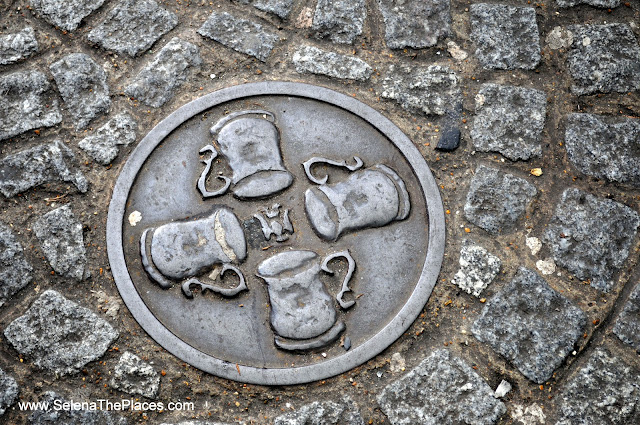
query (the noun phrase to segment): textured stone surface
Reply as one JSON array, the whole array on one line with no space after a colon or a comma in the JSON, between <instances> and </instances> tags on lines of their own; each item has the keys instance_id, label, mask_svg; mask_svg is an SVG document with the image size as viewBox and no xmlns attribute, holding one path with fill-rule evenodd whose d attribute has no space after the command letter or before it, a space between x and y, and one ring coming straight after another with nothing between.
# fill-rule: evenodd
<instances>
[{"instance_id":1,"label":"textured stone surface","mask_svg":"<svg viewBox=\"0 0 640 425\"><path fill-rule=\"evenodd\" d=\"M468 293L478 297L482 291L493 281L500 271L501 263L499 258L491 254L481 246L466 241L461 250L459 261L460 268L454 277L452 282Z\"/></svg>"},{"instance_id":2,"label":"textured stone surface","mask_svg":"<svg viewBox=\"0 0 640 425\"><path fill-rule=\"evenodd\" d=\"M183 422L178 422L174 424L172 422L171 424L167 423L163 423L160 425L232 425L230 424L218 422L204 421L181 421Z\"/></svg>"},{"instance_id":3,"label":"textured stone surface","mask_svg":"<svg viewBox=\"0 0 640 425\"><path fill-rule=\"evenodd\" d=\"M436 149L442 151L449 152L453 151L459 147L460 139L460 132L459 128L455 127L449 127L444 130L437 144Z\"/></svg>"},{"instance_id":4,"label":"textured stone surface","mask_svg":"<svg viewBox=\"0 0 640 425\"><path fill-rule=\"evenodd\" d=\"M427 115L457 114L462 109L462 98L458 76L449 68L438 65L433 65L426 67L391 66L382 84L384 89L380 95L384 98L393 99L400 104L403 108L413 112L421 112Z\"/></svg>"},{"instance_id":5,"label":"textured stone surface","mask_svg":"<svg viewBox=\"0 0 640 425\"><path fill-rule=\"evenodd\" d=\"M251 4L256 8L262 11L274 14L278 16L283 19L288 18L291 12L293 5L293 0L240 0L241 3L246 4Z\"/></svg>"},{"instance_id":6,"label":"textured stone surface","mask_svg":"<svg viewBox=\"0 0 640 425\"><path fill-rule=\"evenodd\" d=\"M105 0L30 0L30 4L40 16L49 23L63 30L72 31L76 30L83 19L101 6Z\"/></svg>"},{"instance_id":7,"label":"textured stone surface","mask_svg":"<svg viewBox=\"0 0 640 425\"><path fill-rule=\"evenodd\" d=\"M482 342L488 343L492 348L511 362L529 379L537 383L544 383L563 362L567 355L572 351L586 324L586 314L549 286L544 279L535 272L521 267L512 281L487 302L480 316L473 324L472 331L475 337Z\"/></svg>"},{"instance_id":8,"label":"textured stone surface","mask_svg":"<svg viewBox=\"0 0 640 425\"><path fill-rule=\"evenodd\" d=\"M400 49L408 47L417 49L434 46L438 40L449 35L451 28L450 0L411 0L405 1L377 0L385 25L385 38L387 46L391 49Z\"/></svg>"},{"instance_id":9,"label":"textured stone surface","mask_svg":"<svg viewBox=\"0 0 640 425\"><path fill-rule=\"evenodd\" d=\"M555 26L545 39L547 45L550 49L555 50L567 48L571 46L573 42L573 34L565 28L560 26Z\"/></svg>"},{"instance_id":10,"label":"textured stone surface","mask_svg":"<svg viewBox=\"0 0 640 425\"><path fill-rule=\"evenodd\" d=\"M366 8L364 0L318 0L313 18L312 28L315 32L316 38L326 38L335 43L348 44L352 44L356 37L361 34L366 15Z\"/></svg>"},{"instance_id":11,"label":"textured stone surface","mask_svg":"<svg viewBox=\"0 0 640 425\"><path fill-rule=\"evenodd\" d=\"M50 127L61 122L62 117L58 107L58 102L55 98L45 75L38 71L22 71L0 76L0 126L0 140L12 137L29 130L41 127Z\"/></svg>"},{"instance_id":12,"label":"textured stone surface","mask_svg":"<svg viewBox=\"0 0 640 425\"><path fill-rule=\"evenodd\" d=\"M0 368L0 416L4 415L7 409L16 401L19 391L18 385L14 378L7 374Z\"/></svg>"},{"instance_id":13,"label":"textured stone surface","mask_svg":"<svg viewBox=\"0 0 640 425\"><path fill-rule=\"evenodd\" d=\"M46 214L37 220L33 225L33 229L41 245L42 250L55 272L63 276L80 280L85 276L86 260L86 254L84 245L82 224L76 219L69 206L65 205Z\"/></svg>"},{"instance_id":14,"label":"textured stone surface","mask_svg":"<svg viewBox=\"0 0 640 425\"><path fill-rule=\"evenodd\" d=\"M378 403L393 425L426 424L451 425L455 424L482 425L495 423L506 411L504 404L495 398L492 390L482 378L473 371L465 362L453 356L446 350L437 350L402 378L387 386L378 396Z\"/></svg>"},{"instance_id":15,"label":"textured stone surface","mask_svg":"<svg viewBox=\"0 0 640 425\"><path fill-rule=\"evenodd\" d=\"M151 107L159 107L171 99L177 90L193 73L194 69L198 69L202 63L198 48L194 45L177 38L172 38L157 54L152 61L145 66L125 90L125 94L140 100Z\"/></svg>"},{"instance_id":16,"label":"textured stone surface","mask_svg":"<svg viewBox=\"0 0 640 425\"><path fill-rule=\"evenodd\" d=\"M127 425L127 420L115 413L104 410L55 410L52 406L55 406L54 402L58 399L60 404L71 401L60 396L52 391L47 391L39 397L38 401L49 403L52 408L46 411L42 410L35 410L29 417L29 424L32 425L92 425ZM74 399L73 402L82 402ZM95 400L91 400L97 403Z\"/></svg>"},{"instance_id":17,"label":"textured stone surface","mask_svg":"<svg viewBox=\"0 0 640 425\"><path fill-rule=\"evenodd\" d=\"M279 36L275 32L264 29L262 25L254 22L236 17L226 12L221 13L213 12L202 26L198 29L198 33L203 36L214 40L238 52L255 57L261 61L266 61L278 40Z\"/></svg>"},{"instance_id":18,"label":"textured stone surface","mask_svg":"<svg viewBox=\"0 0 640 425\"><path fill-rule=\"evenodd\" d=\"M489 167L481 165L477 168L471 183L464 207L465 216L469 221L491 233L503 233L512 230L537 192L536 188L525 180Z\"/></svg>"},{"instance_id":19,"label":"textured stone surface","mask_svg":"<svg viewBox=\"0 0 640 425\"><path fill-rule=\"evenodd\" d=\"M635 348L640 353L640 284L636 284L636 285L625 304L623 309L616 321L613 331L618 337L619 339Z\"/></svg>"},{"instance_id":20,"label":"textured stone surface","mask_svg":"<svg viewBox=\"0 0 640 425\"><path fill-rule=\"evenodd\" d=\"M637 370L633 369L603 348L597 348L590 357L586 365L573 375L556 399L559 406L557 425L574 425L585 424L602 425L609 424L613 425L634 424L640 423L640 409L637 402L640 397L640 376Z\"/></svg>"},{"instance_id":21,"label":"textured stone surface","mask_svg":"<svg viewBox=\"0 0 640 425\"><path fill-rule=\"evenodd\" d=\"M9 226L0 221L0 306L2 306L10 297L28 284L32 278L32 268L25 258L23 249Z\"/></svg>"},{"instance_id":22,"label":"textured stone surface","mask_svg":"<svg viewBox=\"0 0 640 425\"><path fill-rule=\"evenodd\" d=\"M581 280L590 280L592 286L602 291L608 292L614 284L613 275L622 265L628 256L640 222L640 215L629 207L609 199L599 198L578 189L566 189L563 193L554 215L544 235L544 239L550 246L555 262L568 270Z\"/></svg>"},{"instance_id":23,"label":"textured stone surface","mask_svg":"<svg viewBox=\"0 0 640 425\"><path fill-rule=\"evenodd\" d=\"M0 65L5 65L15 63L30 56L38 50L38 45L33 28L31 27L27 27L19 32L0 36Z\"/></svg>"},{"instance_id":24,"label":"textured stone surface","mask_svg":"<svg viewBox=\"0 0 640 425\"><path fill-rule=\"evenodd\" d=\"M539 36L535 10L531 7L517 7L505 5L478 3L470 6L471 38L477 46L476 56L484 68L491 69L534 69L538 64L541 57L540 53Z\"/></svg>"},{"instance_id":25,"label":"textured stone surface","mask_svg":"<svg viewBox=\"0 0 640 425\"><path fill-rule=\"evenodd\" d=\"M137 123L128 113L122 113L109 120L106 124L97 129L95 133L85 138L79 142L79 147L89 154L95 161L103 165L108 165L118 156L118 146L122 145L126 146L135 141L136 137Z\"/></svg>"},{"instance_id":26,"label":"textured stone surface","mask_svg":"<svg viewBox=\"0 0 640 425\"><path fill-rule=\"evenodd\" d=\"M161 7L153 0L123 0L114 6L104 20L89 33L88 38L91 42L98 44L103 48L134 57L148 50L157 40L176 26L178 22L176 14Z\"/></svg>"},{"instance_id":27,"label":"textured stone surface","mask_svg":"<svg viewBox=\"0 0 640 425\"><path fill-rule=\"evenodd\" d=\"M89 310L65 298L56 291L46 290L23 315L12 322L4 331L4 336L17 351L36 366L61 375L71 374L78 371L88 363L101 357L118 336L118 332L108 323Z\"/></svg>"},{"instance_id":28,"label":"textured stone surface","mask_svg":"<svg viewBox=\"0 0 640 425\"><path fill-rule=\"evenodd\" d=\"M124 352L115 368L113 376L109 383L111 387L131 394L140 395L149 398L157 398L160 384L160 375L155 371L151 365L143 361L137 356L129 352Z\"/></svg>"},{"instance_id":29,"label":"textured stone surface","mask_svg":"<svg viewBox=\"0 0 640 425\"><path fill-rule=\"evenodd\" d=\"M617 92L623 93L640 89L640 46L630 27L625 24L616 23L603 25L576 25L568 27L573 35L573 44L568 56L569 71L574 81L570 91L577 95L585 95L600 92L604 93Z\"/></svg>"},{"instance_id":30,"label":"textured stone surface","mask_svg":"<svg viewBox=\"0 0 640 425\"><path fill-rule=\"evenodd\" d=\"M612 118L590 114L572 114L568 116L565 135L565 146L570 160L582 173L602 179L628 183L640 188L640 120L628 118Z\"/></svg>"},{"instance_id":31,"label":"textured stone surface","mask_svg":"<svg viewBox=\"0 0 640 425\"><path fill-rule=\"evenodd\" d=\"M369 79L373 69L365 62L358 58L339 54L322 50L312 46L303 46L295 52L292 59L297 72L319 74L335 78L358 80L363 81Z\"/></svg>"},{"instance_id":32,"label":"textured stone surface","mask_svg":"<svg viewBox=\"0 0 640 425\"><path fill-rule=\"evenodd\" d=\"M585 4L596 7L605 8L615 8L620 4L620 0L556 0L557 5L560 7L570 7L575 6L581 4Z\"/></svg>"},{"instance_id":33,"label":"textured stone surface","mask_svg":"<svg viewBox=\"0 0 640 425\"><path fill-rule=\"evenodd\" d=\"M89 122L99 115L107 113L111 104L107 82L107 76L104 70L86 54L80 53L74 53L66 56L51 65L50 69L65 103L66 108L73 117L75 129L81 129L87 126Z\"/></svg>"},{"instance_id":34,"label":"textured stone surface","mask_svg":"<svg viewBox=\"0 0 640 425\"><path fill-rule=\"evenodd\" d=\"M542 91L520 87L484 84L476 96L476 114L471 131L471 135L475 149L484 152L498 152L512 160L527 160L531 158L540 156L542 151L541 142L546 113L546 95Z\"/></svg>"},{"instance_id":35,"label":"textured stone surface","mask_svg":"<svg viewBox=\"0 0 640 425\"><path fill-rule=\"evenodd\" d=\"M45 183L54 182L65 182L72 183L79 191L85 193L88 189L88 182L82 173L76 169L76 160L73 152L60 141L56 141L46 144L38 145L32 148L5 157L0 160L0 192L6 197L10 197Z\"/></svg>"},{"instance_id":36,"label":"textured stone surface","mask_svg":"<svg viewBox=\"0 0 640 425\"><path fill-rule=\"evenodd\" d=\"M360 413L358 407L352 399L346 396L338 402L330 401L319 402L317 401L303 406L293 412L288 413L275 418L274 425L365 425Z\"/></svg>"}]
</instances>

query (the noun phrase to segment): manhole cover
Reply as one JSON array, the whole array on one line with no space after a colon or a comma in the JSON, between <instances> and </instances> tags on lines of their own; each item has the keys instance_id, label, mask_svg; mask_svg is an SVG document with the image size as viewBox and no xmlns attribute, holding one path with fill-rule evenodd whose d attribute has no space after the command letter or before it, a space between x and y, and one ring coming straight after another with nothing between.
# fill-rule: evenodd
<instances>
[{"instance_id":1,"label":"manhole cover","mask_svg":"<svg viewBox=\"0 0 640 425\"><path fill-rule=\"evenodd\" d=\"M438 189L425 161L408 138L386 118L361 102L328 89L297 83L269 82L232 87L199 98L167 117L142 140L122 169L114 189L107 225L109 259L118 289L136 320L160 345L189 364L216 375L242 382L264 384L294 384L327 378L360 365L385 349L411 325L426 303L439 273L444 249L444 217Z\"/></svg>"}]
</instances>

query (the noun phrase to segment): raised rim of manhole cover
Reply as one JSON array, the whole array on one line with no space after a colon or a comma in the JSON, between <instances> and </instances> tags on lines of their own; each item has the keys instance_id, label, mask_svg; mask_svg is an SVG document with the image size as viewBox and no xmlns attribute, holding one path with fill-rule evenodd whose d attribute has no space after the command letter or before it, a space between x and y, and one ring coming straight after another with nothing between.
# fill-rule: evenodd
<instances>
[{"instance_id":1,"label":"raised rim of manhole cover","mask_svg":"<svg viewBox=\"0 0 640 425\"><path fill-rule=\"evenodd\" d=\"M356 99L323 87L291 82L259 82L230 87L203 96L176 110L148 133L125 162L114 187L107 220L107 249L113 276L123 300L141 327L166 350L189 364L217 376L241 382L268 385L302 384L341 374L368 361L388 347L408 329L424 307L437 280L444 256L445 220L439 189L426 162L408 137L386 117Z\"/></svg>"}]
</instances>

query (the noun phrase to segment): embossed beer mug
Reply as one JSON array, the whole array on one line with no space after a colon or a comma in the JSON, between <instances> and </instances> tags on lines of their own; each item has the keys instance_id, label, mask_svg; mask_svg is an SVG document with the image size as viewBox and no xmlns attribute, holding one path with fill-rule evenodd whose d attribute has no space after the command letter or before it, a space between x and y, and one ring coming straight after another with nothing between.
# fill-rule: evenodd
<instances>
[{"instance_id":1,"label":"embossed beer mug","mask_svg":"<svg viewBox=\"0 0 640 425\"><path fill-rule=\"evenodd\" d=\"M328 264L332 259L343 257L348 261L348 269L336 299L344 310L354 306L355 301L344 301L343 297L345 293L351 291L348 284L355 270L355 262L347 250L329 255L323 261L314 251L300 250L279 253L262 262L257 268L257 276L266 281L271 308L270 319L275 335L275 345L284 350L304 350L322 347L336 340L345 329L344 321L339 320L333 300L320 278L321 270L333 274Z\"/></svg>"},{"instance_id":2,"label":"embossed beer mug","mask_svg":"<svg viewBox=\"0 0 640 425\"><path fill-rule=\"evenodd\" d=\"M224 195L230 187L235 196L241 199L261 198L278 192L290 186L293 181L293 176L284 166L279 145L280 139L279 131L274 122L275 118L273 114L267 111L259 110L246 110L229 114L212 126L210 132L216 138L221 154L226 158L233 173L232 177L222 176L216 177L225 182L223 187L214 191L209 191L206 187L206 180L212 167L213 160L217 157L218 153L213 145L207 145L201 149L199 153L211 152L211 156L203 161L206 165L204 170L200 176L197 186L204 198Z\"/></svg>"},{"instance_id":3,"label":"embossed beer mug","mask_svg":"<svg viewBox=\"0 0 640 425\"><path fill-rule=\"evenodd\" d=\"M337 240L341 235L357 229L381 227L393 221L406 219L410 211L410 199L404 182L394 170L380 163L362 170L363 163L360 158L354 157L356 164L348 165L345 160L340 162L322 158L313 157L303 164L307 177L319 186L310 188L305 193L305 210L315 232L322 238L330 241ZM310 168L317 163L324 163L349 169L353 173L344 181L327 185L328 175L321 178L314 177Z\"/></svg>"},{"instance_id":4,"label":"embossed beer mug","mask_svg":"<svg viewBox=\"0 0 640 425\"><path fill-rule=\"evenodd\" d=\"M202 291L208 290L228 297L233 296L246 289L245 279L241 271L233 265L241 262L246 258L247 250L245 237L239 220L229 208L220 207L206 217L194 220L167 223L157 227L146 229L141 236L140 245L142 264L149 277L165 289L171 287L175 281L182 281L182 291L190 299L193 295L190 289L192 285L199 286ZM223 265L219 275L221 278L229 270L238 275L240 281L235 288L225 288L201 282L197 277L209 271L216 265Z\"/></svg>"}]
</instances>

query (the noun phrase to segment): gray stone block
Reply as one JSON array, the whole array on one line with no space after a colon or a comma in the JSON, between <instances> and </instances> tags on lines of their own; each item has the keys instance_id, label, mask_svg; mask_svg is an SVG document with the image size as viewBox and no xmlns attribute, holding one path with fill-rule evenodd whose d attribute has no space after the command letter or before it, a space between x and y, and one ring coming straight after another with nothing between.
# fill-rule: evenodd
<instances>
[{"instance_id":1,"label":"gray stone block","mask_svg":"<svg viewBox=\"0 0 640 425\"><path fill-rule=\"evenodd\" d=\"M10 197L45 183L56 182L65 182L72 183L82 194L88 190L88 182L82 173L76 169L76 160L72 151L60 141L56 141L46 144L38 145L34 147L5 157L0 160L0 192L6 197Z\"/></svg>"},{"instance_id":2,"label":"gray stone block","mask_svg":"<svg viewBox=\"0 0 640 425\"><path fill-rule=\"evenodd\" d=\"M499 258L491 254L481 246L465 241L460 253L459 263L460 268L453 278L452 282L468 293L478 297L482 291L494 280L500 271L501 263Z\"/></svg>"},{"instance_id":3,"label":"gray stone block","mask_svg":"<svg viewBox=\"0 0 640 425\"><path fill-rule=\"evenodd\" d=\"M518 220L523 214L537 192L536 188L525 180L489 167L480 164L472 179L464 208L465 217L472 223L491 233L507 233L514 228Z\"/></svg>"},{"instance_id":4,"label":"gray stone block","mask_svg":"<svg viewBox=\"0 0 640 425\"><path fill-rule=\"evenodd\" d=\"M596 7L605 8L615 8L620 4L620 0L556 0L557 5L564 8L571 7L581 4L585 4Z\"/></svg>"},{"instance_id":5,"label":"gray stone block","mask_svg":"<svg viewBox=\"0 0 640 425\"><path fill-rule=\"evenodd\" d=\"M590 357L586 365L572 376L556 398L558 405L557 420L556 425L623 425L640 423L640 408L638 401L640 397L640 376L637 371L614 356L605 349L598 347Z\"/></svg>"},{"instance_id":6,"label":"gray stone block","mask_svg":"<svg viewBox=\"0 0 640 425\"><path fill-rule=\"evenodd\" d=\"M407 47L417 49L433 46L437 44L438 40L446 37L450 34L451 26L450 0L411 0L405 1L377 0L385 25L385 39L387 47L391 49L402 49Z\"/></svg>"},{"instance_id":7,"label":"gray stone block","mask_svg":"<svg viewBox=\"0 0 640 425\"><path fill-rule=\"evenodd\" d=\"M134 142L136 138L137 123L128 113L122 113L109 120L108 122L96 130L94 134L85 138L79 142L79 147L89 154L95 161L103 165L108 165L118 156L118 146L122 145L126 146Z\"/></svg>"},{"instance_id":8,"label":"gray stone block","mask_svg":"<svg viewBox=\"0 0 640 425\"><path fill-rule=\"evenodd\" d=\"M276 15L282 19L287 19L291 12L293 5L293 0L240 0L241 3L246 4L251 4L256 8L262 11Z\"/></svg>"},{"instance_id":9,"label":"gray stone block","mask_svg":"<svg viewBox=\"0 0 640 425\"><path fill-rule=\"evenodd\" d=\"M613 330L620 340L633 347L640 353L640 284L637 284L626 302L622 311L616 321Z\"/></svg>"},{"instance_id":10,"label":"gray stone block","mask_svg":"<svg viewBox=\"0 0 640 425\"><path fill-rule=\"evenodd\" d=\"M565 135L565 145L570 161L583 173L598 178L630 184L640 188L640 137L640 121L637 119L610 117L588 114L572 114L568 117Z\"/></svg>"},{"instance_id":11,"label":"gray stone block","mask_svg":"<svg viewBox=\"0 0 640 425\"><path fill-rule=\"evenodd\" d=\"M343 399L336 402L332 401L314 402L303 406L293 412L288 413L275 418L274 425L306 425L310 424L325 425L364 425L364 422L360 414L359 409L355 402L346 395Z\"/></svg>"},{"instance_id":12,"label":"gray stone block","mask_svg":"<svg viewBox=\"0 0 640 425\"><path fill-rule=\"evenodd\" d=\"M448 67L437 65L432 65L427 67L417 66L413 67L392 65L382 83L383 89L381 96L388 99L393 99L405 109L412 112L418 112L428 115L458 114L462 107L462 97L459 79L456 73Z\"/></svg>"},{"instance_id":13,"label":"gray stone block","mask_svg":"<svg viewBox=\"0 0 640 425\"><path fill-rule=\"evenodd\" d=\"M56 291L46 290L23 315L12 322L4 331L4 336L11 345L37 367L61 375L76 373L88 363L102 357L111 344L118 336L118 332L108 323L89 310L65 298Z\"/></svg>"},{"instance_id":14,"label":"gray stone block","mask_svg":"<svg viewBox=\"0 0 640 425\"><path fill-rule=\"evenodd\" d=\"M566 189L563 193L554 215L544 235L544 239L550 246L555 262L569 271L582 280L590 280L592 286L606 293L614 286L613 275L622 265L628 256L640 222L640 215L629 207L609 199L599 198L577 189Z\"/></svg>"},{"instance_id":15,"label":"gray stone block","mask_svg":"<svg viewBox=\"0 0 640 425\"><path fill-rule=\"evenodd\" d=\"M84 245L82 224L76 219L69 206L65 205L42 216L33 225L34 231L41 245L42 251L56 273L63 276L80 280L86 275L86 254Z\"/></svg>"},{"instance_id":16,"label":"gray stone block","mask_svg":"<svg viewBox=\"0 0 640 425\"><path fill-rule=\"evenodd\" d=\"M47 391L37 400L42 402L47 403L51 406L49 410L36 410L29 416L28 420L30 425L127 425L127 420L124 418L106 410L72 409L67 410L61 409L54 409L56 401L61 406L65 403L70 403L71 401L64 398L52 391ZM74 404L82 401L73 400ZM93 401L99 406L98 401Z\"/></svg>"},{"instance_id":17,"label":"gray stone block","mask_svg":"<svg viewBox=\"0 0 640 425\"><path fill-rule=\"evenodd\" d=\"M542 152L541 143L546 114L546 96L544 92L538 90L512 86L505 86L494 84L484 84L476 96L476 114L471 132L471 137L476 150L484 152L498 152L512 160L527 160L533 157L540 157Z\"/></svg>"},{"instance_id":18,"label":"gray stone block","mask_svg":"<svg viewBox=\"0 0 640 425\"><path fill-rule=\"evenodd\" d=\"M453 356L446 350L437 350L402 378L387 386L377 397L378 403L393 425L418 424L451 425L464 423L470 425L488 425L496 423L506 411L505 405L494 397L494 393L484 380L469 366L458 358Z\"/></svg>"},{"instance_id":19,"label":"gray stone block","mask_svg":"<svg viewBox=\"0 0 640 425\"><path fill-rule=\"evenodd\" d=\"M575 95L586 95L599 92L603 93L618 92L623 93L640 89L640 46L630 27L625 24L616 23L603 25L576 25L568 27L573 35L573 44L568 56L569 71L574 81L571 90Z\"/></svg>"},{"instance_id":20,"label":"gray stone block","mask_svg":"<svg viewBox=\"0 0 640 425\"><path fill-rule=\"evenodd\" d=\"M134 57L146 51L159 39L177 25L178 21L174 13L161 7L153 0L123 0L115 5L103 21L87 35L90 41L99 45L103 48Z\"/></svg>"},{"instance_id":21,"label":"gray stone block","mask_svg":"<svg viewBox=\"0 0 640 425\"><path fill-rule=\"evenodd\" d=\"M160 107L172 98L179 87L183 85L193 73L194 69L199 69L202 62L197 46L174 37L156 55L153 60L146 65L135 78L131 84L125 88L125 93L129 96L133 97L152 107Z\"/></svg>"},{"instance_id":22,"label":"gray stone block","mask_svg":"<svg viewBox=\"0 0 640 425\"><path fill-rule=\"evenodd\" d=\"M507 285L486 304L480 316L473 324L472 331L475 337L482 342L488 343L492 348L512 363L528 379L541 384L550 379L554 372L563 362L581 336L586 325L586 314L567 299L551 288L544 279L535 272L521 267L512 281Z\"/></svg>"},{"instance_id":23,"label":"gray stone block","mask_svg":"<svg viewBox=\"0 0 640 425\"><path fill-rule=\"evenodd\" d=\"M80 53L74 53L66 56L51 65L50 68L67 109L74 119L74 125L76 129L81 129L87 126L89 122L98 116L107 113L111 104L107 82L107 76L104 70L86 54Z\"/></svg>"},{"instance_id":24,"label":"gray stone block","mask_svg":"<svg viewBox=\"0 0 640 425\"><path fill-rule=\"evenodd\" d=\"M111 387L133 395L141 395L145 397L155 399L158 395L160 384L160 377L150 364L144 362L137 356L128 351L124 352L115 368L114 373L109 383Z\"/></svg>"},{"instance_id":25,"label":"gray stone block","mask_svg":"<svg viewBox=\"0 0 640 425\"><path fill-rule=\"evenodd\" d=\"M475 54L482 66L487 69L535 69L541 59L539 37L535 11L533 7L519 7L497 4L476 3L470 6L471 39L477 46Z\"/></svg>"},{"instance_id":26,"label":"gray stone block","mask_svg":"<svg viewBox=\"0 0 640 425\"><path fill-rule=\"evenodd\" d=\"M31 27L27 27L19 32L0 36L0 65L5 65L15 63L28 57L38 51L38 45L33 28Z\"/></svg>"},{"instance_id":27,"label":"gray stone block","mask_svg":"<svg viewBox=\"0 0 640 425\"><path fill-rule=\"evenodd\" d=\"M32 279L32 267L26 260L22 247L17 240L10 227L0 221L0 306L2 306L9 298L27 285Z\"/></svg>"},{"instance_id":28,"label":"gray stone block","mask_svg":"<svg viewBox=\"0 0 640 425\"><path fill-rule=\"evenodd\" d=\"M29 130L41 127L51 127L61 122L62 118L55 95L50 89L50 85L45 75L38 71L22 71L0 76L0 117L0 141L17 135Z\"/></svg>"},{"instance_id":29,"label":"gray stone block","mask_svg":"<svg viewBox=\"0 0 640 425\"><path fill-rule=\"evenodd\" d=\"M279 40L279 36L274 32L264 29L262 25L254 22L236 17L226 12L221 13L213 12L202 26L198 29L198 33L203 36L214 40L238 52L255 57L264 63L268 58L275 45Z\"/></svg>"},{"instance_id":30,"label":"gray stone block","mask_svg":"<svg viewBox=\"0 0 640 425\"><path fill-rule=\"evenodd\" d=\"M17 383L14 378L6 373L0 368L0 416L4 415L7 409L13 405L17 398L19 393L19 389Z\"/></svg>"},{"instance_id":31,"label":"gray stone block","mask_svg":"<svg viewBox=\"0 0 640 425\"><path fill-rule=\"evenodd\" d=\"M105 0L30 0L31 5L42 18L49 23L63 30L72 31L76 30L84 18L100 7L101 7Z\"/></svg>"},{"instance_id":32,"label":"gray stone block","mask_svg":"<svg viewBox=\"0 0 640 425\"><path fill-rule=\"evenodd\" d=\"M313 18L312 29L314 32L315 37L322 39L327 38L333 43L352 44L357 36L361 34L366 15L366 6L364 0L318 0Z\"/></svg>"},{"instance_id":33,"label":"gray stone block","mask_svg":"<svg viewBox=\"0 0 640 425\"><path fill-rule=\"evenodd\" d=\"M324 75L335 78L348 79L364 81L368 79L372 73L372 68L365 62L358 58L339 54L322 50L312 46L301 46L294 54L292 60L297 72L302 73L310 73Z\"/></svg>"}]
</instances>

